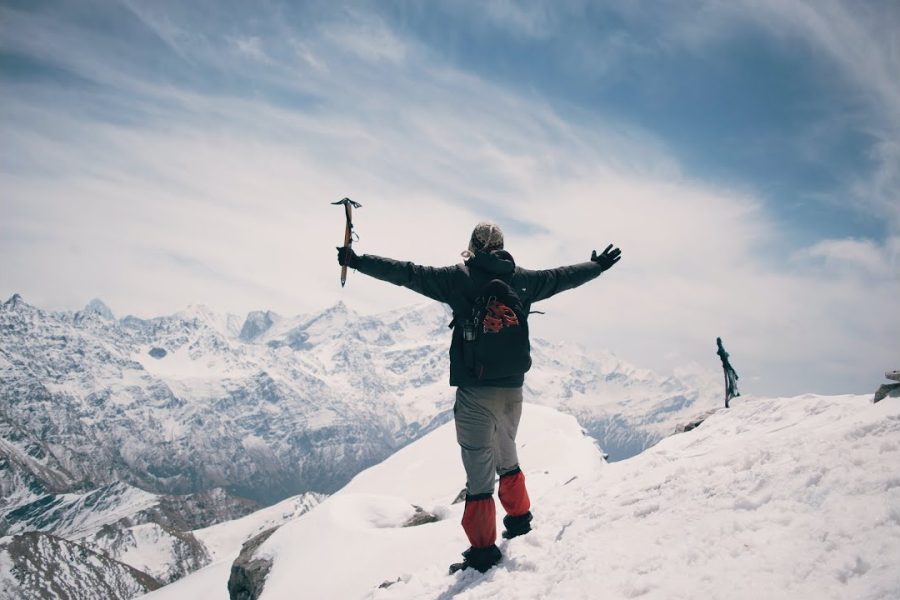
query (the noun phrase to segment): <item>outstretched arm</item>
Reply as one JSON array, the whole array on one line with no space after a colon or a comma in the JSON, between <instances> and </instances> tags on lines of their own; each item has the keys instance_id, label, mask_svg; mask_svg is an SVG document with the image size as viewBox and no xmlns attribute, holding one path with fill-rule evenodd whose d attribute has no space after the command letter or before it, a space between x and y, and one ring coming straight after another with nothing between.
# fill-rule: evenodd
<instances>
[{"instance_id":1,"label":"outstretched arm","mask_svg":"<svg viewBox=\"0 0 900 600\"><path fill-rule=\"evenodd\" d=\"M408 261L400 261L373 255L357 255L350 247L338 247L338 261L341 266L345 265L375 278L405 287L432 299L442 302L448 303L453 286L453 280L457 271L456 267L444 267L438 268L418 265Z\"/></svg>"},{"instance_id":2,"label":"outstretched arm","mask_svg":"<svg viewBox=\"0 0 900 600\"><path fill-rule=\"evenodd\" d=\"M533 271L521 270L526 277L526 286L530 288L532 302L543 300L563 291L577 287L595 278L618 262L621 258L621 251L611 244L599 255L593 251L589 262L545 270Z\"/></svg>"}]
</instances>

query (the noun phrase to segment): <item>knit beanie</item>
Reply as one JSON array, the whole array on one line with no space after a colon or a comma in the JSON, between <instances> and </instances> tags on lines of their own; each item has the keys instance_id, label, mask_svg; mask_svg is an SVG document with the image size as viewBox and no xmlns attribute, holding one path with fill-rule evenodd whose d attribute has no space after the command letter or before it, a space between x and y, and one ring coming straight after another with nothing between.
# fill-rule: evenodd
<instances>
[{"instance_id":1,"label":"knit beanie","mask_svg":"<svg viewBox=\"0 0 900 600\"><path fill-rule=\"evenodd\" d=\"M504 245L504 240L502 232L498 225L490 222L480 222L475 227L471 236L468 248L468 252L473 255L478 252L488 252L503 249Z\"/></svg>"}]
</instances>

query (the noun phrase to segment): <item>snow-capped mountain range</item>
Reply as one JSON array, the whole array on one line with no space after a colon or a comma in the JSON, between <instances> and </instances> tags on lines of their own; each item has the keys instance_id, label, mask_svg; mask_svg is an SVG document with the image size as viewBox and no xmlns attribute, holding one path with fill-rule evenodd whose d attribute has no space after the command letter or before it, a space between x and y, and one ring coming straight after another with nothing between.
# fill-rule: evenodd
<instances>
[{"instance_id":1,"label":"snow-capped mountain range","mask_svg":"<svg viewBox=\"0 0 900 600\"><path fill-rule=\"evenodd\" d=\"M373 316L358 316L341 303L317 314L284 318L269 312L255 312L242 319L195 306L174 315L145 320L129 317L118 320L97 300L78 312L44 312L15 296L0 306L0 449L8 464L0 473L1 507L33 500L46 493L76 491L122 481L155 493L182 494L222 487L235 494L266 504L306 491L333 492L363 468L378 461L448 419L454 391L447 386L448 314L439 304L423 304ZM528 400L557 407L576 416L614 459L634 454L668 434L687 412L697 412L716 406L717 400L708 383L695 377L661 376L629 365L609 354L589 356L576 347L534 340L534 369L526 376Z\"/></svg>"},{"instance_id":2,"label":"snow-capped mountain range","mask_svg":"<svg viewBox=\"0 0 900 600\"><path fill-rule=\"evenodd\" d=\"M0 535L11 535L18 546L72 555L73 542L166 583L214 559L214 552L191 531L243 515L253 508L310 492L327 494L341 488L352 476L449 420L454 394L448 383L449 312L437 304L421 304L377 315L358 315L341 303L315 314L286 317L262 310L240 318L196 305L173 315L149 319L117 318L99 299L77 312L44 312L15 295L0 306ZM526 379L526 400L572 413L614 460L633 455L673 432L676 425L719 404L715 380L704 372L663 376L629 365L609 353L589 354L572 345L533 340L534 367ZM181 524L158 507L185 502ZM85 505L120 507L100 518ZM37 531L54 538L24 541L23 535ZM212 495L203 508L188 499Z\"/></svg>"}]
</instances>

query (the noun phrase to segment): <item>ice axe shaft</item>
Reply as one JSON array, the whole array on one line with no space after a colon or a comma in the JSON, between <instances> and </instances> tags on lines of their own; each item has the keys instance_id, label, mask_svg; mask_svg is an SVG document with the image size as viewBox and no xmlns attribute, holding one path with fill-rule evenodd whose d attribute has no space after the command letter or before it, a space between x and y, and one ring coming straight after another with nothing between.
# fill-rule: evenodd
<instances>
[{"instance_id":1,"label":"ice axe shaft","mask_svg":"<svg viewBox=\"0 0 900 600\"><path fill-rule=\"evenodd\" d=\"M330 203L334 205L343 205L345 209L346 222L345 226L344 247L348 248L352 245L353 237L352 208L361 208L361 204L346 197L339 201ZM347 265L341 266L341 284L342 288L345 286L347 273Z\"/></svg>"}]
</instances>

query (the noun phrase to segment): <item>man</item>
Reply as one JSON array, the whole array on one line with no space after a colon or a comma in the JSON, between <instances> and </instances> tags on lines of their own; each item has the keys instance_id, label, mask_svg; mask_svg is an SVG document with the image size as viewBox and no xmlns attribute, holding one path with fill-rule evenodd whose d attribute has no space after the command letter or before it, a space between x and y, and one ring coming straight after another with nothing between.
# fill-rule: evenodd
<instances>
[{"instance_id":1,"label":"man","mask_svg":"<svg viewBox=\"0 0 900 600\"><path fill-rule=\"evenodd\" d=\"M451 565L450 572L470 568L485 572L500 561L502 555L496 545L496 511L493 496L495 471L499 478L499 499L505 511L503 536L508 539L530 532L532 517L525 479L518 463L515 439L522 409L522 389L525 371L530 367L530 358L516 371L497 377L484 377L484 369L474 369L472 360L473 312L488 286L499 285L509 291L517 312L502 304L495 317L479 316L476 326L486 332L502 330L504 324L512 326L523 325L532 304L592 280L621 259L621 251L610 244L601 255L593 251L589 262L554 269L534 271L517 267L511 255L505 251L503 233L495 223L481 222L473 230L463 264L436 268L370 255L357 256L350 247L338 248L338 263L376 278L400 285L450 306L453 313L453 332L450 353L450 385L457 388L454 410L457 436L467 477L466 496L462 525L471 545L463 554L465 561ZM523 328L526 335L525 346L527 355L527 329Z\"/></svg>"}]
</instances>

